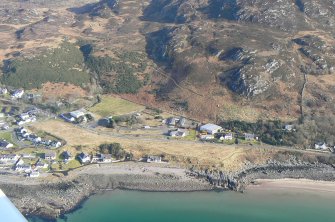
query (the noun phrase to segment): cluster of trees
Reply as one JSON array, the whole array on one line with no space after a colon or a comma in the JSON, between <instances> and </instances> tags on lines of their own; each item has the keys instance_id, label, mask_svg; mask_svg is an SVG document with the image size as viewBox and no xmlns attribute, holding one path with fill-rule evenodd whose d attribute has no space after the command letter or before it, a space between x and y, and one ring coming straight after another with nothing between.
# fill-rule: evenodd
<instances>
[{"instance_id":1,"label":"cluster of trees","mask_svg":"<svg viewBox=\"0 0 335 222\"><path fill-rule=\"evenodd\" d=\"M48 51L42 55L29 59L18 59L7 62L3 70L4 74L2 80L4 84L16 87L22 87L26 89L40 88L43 83L48 82L66 82L81 86L90 82L90 76L87 72L83 71L83 67L84 57L81 51L74 45L64 41L59 48L53 49Z\"/></svg>"},{"instance_id":2,"label":"cluster of trees","mask_svg":"<svg viewBox=\"0 0 335 222\"><path fill-rule=\"evenodd\" d=\"M330 113L325 116L315 116L305 115L303 123L301 125L297 126L297 130L294 134L295 139L296 143L301 145L307 148L313 146L314 143L319 142L324 142L330 145L335 145L335 115Z\"/></svg>"},{"instance_id":3,"label":"cluster of trees","mask_svg":"<svg viewBox=\"0 0 335 222\"><path fill-rule=\"evenodd\" d=\"M131 153L126 152L121 145L122 144L116 143L111 143L109 144L101 144L99 147L100 152L104 154L110 154L115 158L118 160L123 159L132 160L133 158L133 154Z\"/></svg>"},{"instance_id":4,"label":"cluster of trees","mask_svg":"<svg viewBox=\"0 0 335 222\"><path fill-rule=\"evenodd\" d=\"M279 120L270 121L260 120L254 123L242 121L235 120L233 121L222 122L221 125L228 129L232 130L234 132L242 134L243 133L253 133L257 135L262 142L273 145L294 145L292 135L293 134L283 131L285 124Z\"/></svg>"}]
</instances>

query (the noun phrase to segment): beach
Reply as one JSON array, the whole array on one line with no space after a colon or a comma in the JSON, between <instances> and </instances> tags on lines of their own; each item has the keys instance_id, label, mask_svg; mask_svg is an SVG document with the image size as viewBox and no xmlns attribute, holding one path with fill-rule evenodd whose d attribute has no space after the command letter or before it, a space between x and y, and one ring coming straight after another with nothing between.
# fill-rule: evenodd
<instances>
[{"instance_id":1,"label":"beach","mask_svg":"<svg viewBox=\"0 0 335 222\"><path fill-rule=\"evenodd\" d=\"M334 195L335 198L335 182L329 181L319 181L304 179L293 179L286 178L282 179L257 179L252 182L247 188L247 190L273 191L283 190L288 191L316 192L320 194L333 195Z\"/></svg>"},{"instance_id":2,"label":"beach","mask_svg":"<svg viewBox=\"0 0 335 222\"><path fill-rule=\"evenodd\" d=\"M121 190L131 190L153 192L179 192L225 190L229 190L240 191L246 193L250 192L262 194L281 192L293 191L302 193L323 193L327 195L330 193L335 195L335 172L332 167L320 164L318 165L281 165L257 166L231 175L213 171L197 171L183 168L165 163L122 162L110 164L95 164L87 166L71 171L66 174L57 173L47 174L38 178L32 178L20 176L13 174L0 174L0 187L23 214L41 216L45 218L54 219L59 217L65 214L76 210L82 203L93 195L108 191ZM232 186L222 186L227 183ZM310 180L304 179L299 178L307 178Z\"/></svg>"}]
</instances>

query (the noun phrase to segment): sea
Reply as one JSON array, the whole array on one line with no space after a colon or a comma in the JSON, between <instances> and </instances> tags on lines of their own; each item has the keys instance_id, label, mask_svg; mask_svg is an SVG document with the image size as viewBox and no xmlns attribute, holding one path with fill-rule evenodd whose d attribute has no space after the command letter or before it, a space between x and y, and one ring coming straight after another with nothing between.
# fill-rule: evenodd
<instances>
[{"instance_id":1,"label":"sea","mask_svg":"<svg viewBox=\"0 0 335 222\"><path fill-rule=\"evenodd\" d=\"M335 222L335 198L334 194L330 195L323 193L285 190L271 191L247 191L243 193L230 192L146 192L118 190L95 195L84 202L74 211L65 215L64 218L58 219L57 222L168 222L272 222ZM48 222L50 221L35 217L30 217L28 222Z\"/></svg>"}]
</instances>

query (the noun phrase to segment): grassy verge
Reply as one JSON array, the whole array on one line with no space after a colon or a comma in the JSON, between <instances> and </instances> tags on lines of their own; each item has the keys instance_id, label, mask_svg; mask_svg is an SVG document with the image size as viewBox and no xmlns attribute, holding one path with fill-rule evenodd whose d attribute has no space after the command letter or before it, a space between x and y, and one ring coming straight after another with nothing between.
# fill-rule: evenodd
<instances>
[{"instance_id":1,"label":"grassy verge","mask_svg":"<svg viewBox=\"0 0 335 222\"><path fill-rule=\"evenodd\" d=\"M145 107L128 101L123 99L111 96L102 96L101 102L97 104L89 109L90 112L95 113L103 117L106 117L114 115L122 115L127 114L133 112L140 111L144 110Z\"/></svg>"},{"instance_id":2,"label":"grassy verge","mask_svg":"<svg viewBox=\"0 0 335 222\"><path fill-rule=\"evenodd\" d=\"M190 141L196 140L196 134L197 136L196 131L197 130L189 130L189 135L185 136L184 139L187 140L192 140Z\"/></svg>"}]
</instances>

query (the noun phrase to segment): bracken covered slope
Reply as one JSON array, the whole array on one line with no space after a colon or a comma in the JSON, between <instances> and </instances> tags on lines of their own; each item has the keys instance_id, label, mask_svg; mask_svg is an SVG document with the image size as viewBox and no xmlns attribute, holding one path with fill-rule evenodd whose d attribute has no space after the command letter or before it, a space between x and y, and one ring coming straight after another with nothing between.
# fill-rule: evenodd
<instances>
[{"instance_id":1,"label":"bracken covered slope","mask_svg":"<svg viewBox=\"0 0 335 222\"><path fill-rule=\"evenodd\" d=\"M195 117L206 119L218 119L216 118L255 120L263 118L297 119L302 111L313 114L334 113L335 109L332 105L335 82L334 77L335 55L335 0L151 0L114 0L48 1L36 0L27 2L5 0L6 4L0 5L0 36L7 41L0 42L1 58L6 62L11 59L29 57L46 48L55 47L64 39L74 42L80 39L94 44L94 56L111 58L123 67L121 60L127 59L125 64L132 66L130 70L141 81L145 82L144 86L137 96L127 97L153 105L157 105L187 113ZM115 85L115 73L121 70L116 68L99 76L104 85ZM136 54L127 54L127 52L136 52Z\"/></svg>"}]
</instances>

